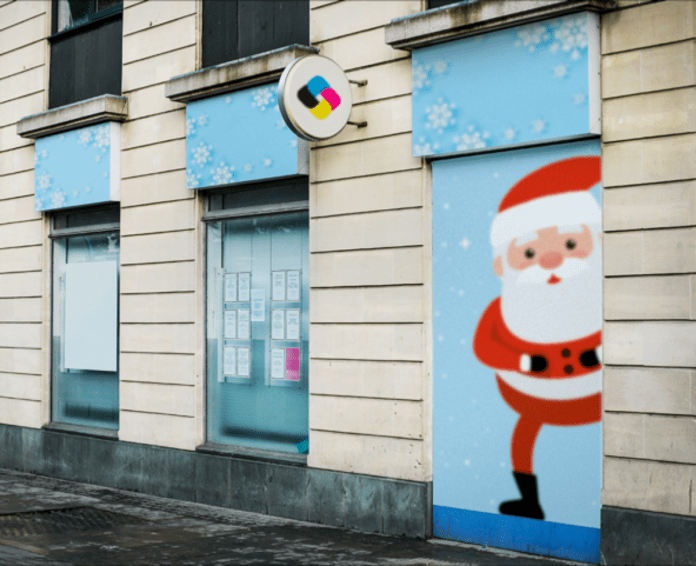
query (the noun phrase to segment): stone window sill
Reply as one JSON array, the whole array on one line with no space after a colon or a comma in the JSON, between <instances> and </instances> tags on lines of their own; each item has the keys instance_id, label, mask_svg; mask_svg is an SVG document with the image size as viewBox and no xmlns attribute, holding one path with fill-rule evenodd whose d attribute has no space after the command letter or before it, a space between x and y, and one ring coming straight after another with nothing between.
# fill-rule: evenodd
<instances>
[{"instance_id":1,"label":"stone window sill","mask_svg":"<svg viewBox=\"0 0 696 566\"><path fill-rule=\"evenodd\" d=\"M210 443L206 443L196 448L197 452L215 455L235 457L245 459L277 463L301 467L306 467L307 463L307 454L296 454L272 451Z\"/></svg>"},{"instance_id":2,"label":"stone window sill","mask_svg":"<svg viewBox=\"0 0 696 566\"><path fill-rule=\"evenodd\" d=\"M616 7L616 0L466 0L459 3L392 20L385 28L385 42L395 49L411 50L448 41L551 18L584 11L605 12Z\"/></svg>"},{"instance_id":3,"label":"stone window sill","mask_svg":"<svg viewBox=\"0 0 696 566\"><path fill-rule=\"evenodd\" d=\"M17 125L17 132L20 137L35 139L78 128L107 121L115 121L122 122L127 119L128 111L128 101L127 97L106 94L97 97L60 107L22 118Z\"/></svg>"},{"instance_id":4,"label":"stone window sill","mask_svg":"<svg viewBox=\"0 0 696 566\"><path fill-rule=\"evenodd\" d=\"M187 74L174 77L165 84L165 96L172 100L179 102L188 102L250 87L255 85L277 81L287 65L297 58L307 55L319 53L319 48L299 45L285 47L207 68Z\"/></svg>"}]
</instances>

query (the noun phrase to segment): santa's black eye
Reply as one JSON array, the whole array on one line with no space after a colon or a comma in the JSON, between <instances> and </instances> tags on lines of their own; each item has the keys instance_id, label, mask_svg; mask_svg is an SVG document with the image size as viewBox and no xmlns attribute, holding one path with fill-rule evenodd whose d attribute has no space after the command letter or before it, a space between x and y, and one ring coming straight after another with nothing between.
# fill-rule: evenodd
<instances>
[{"instance_id":1,"label":"santa's black eye","mask_svg":"<svg viewBox=\"0 0 696 566\"><path fill-rule=\"evenodd\" d=\"M576 241L572 239L568 239L566 242L566 247L568 250L572 250L576 247L577 243Z\"/></svg>"},{"instance_id":2,"label":"santa's black eye","mask_svg":"<svg viewBox=\"0 0 696 566\"><path fill-rule=\"evenodd\" d=\"M527 248L524 253L527 258L530 259L534 257L535 253L534 249L530 248Z\"/></svg>"}]
</instances>

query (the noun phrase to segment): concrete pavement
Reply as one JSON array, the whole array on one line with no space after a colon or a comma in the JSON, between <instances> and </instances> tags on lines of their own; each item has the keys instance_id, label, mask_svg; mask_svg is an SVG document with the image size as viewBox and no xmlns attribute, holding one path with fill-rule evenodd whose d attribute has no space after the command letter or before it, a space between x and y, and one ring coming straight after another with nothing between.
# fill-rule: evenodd
<instances>
[{"instance_id":1,"label":"concrete pavement","mask_svg":"<svg viewBox=\"0 0 696 566\"><path fill-rule=\"evenodd\" d=\"M185 502L0 469L0 562L3 566L128 565L256 565L359 566L386 565L424 566L475 565L545 566L581 564L576 562L551 559L471 545L435 540L425 541L368 534L195 503Z\"/></svg>"}]
</instances>

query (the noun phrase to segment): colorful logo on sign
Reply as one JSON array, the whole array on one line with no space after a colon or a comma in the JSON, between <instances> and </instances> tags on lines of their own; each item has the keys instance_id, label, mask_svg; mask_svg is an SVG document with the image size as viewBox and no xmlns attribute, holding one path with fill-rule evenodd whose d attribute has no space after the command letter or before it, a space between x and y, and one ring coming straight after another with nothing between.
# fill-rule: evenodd
<instances>
[{"instance_id":1,"label":"colorful logo on sign","mask_svg":"<svg viewBox=\"0 0 696 566\"><path fill-rule=\"evenodd\" d=\"M298 91L297 95L299 99L310 111L316 118L322 120L329 116L340 104L341 100L339 96L322 76L316 75L304 86Z\"/></svg>"}]
</instances>

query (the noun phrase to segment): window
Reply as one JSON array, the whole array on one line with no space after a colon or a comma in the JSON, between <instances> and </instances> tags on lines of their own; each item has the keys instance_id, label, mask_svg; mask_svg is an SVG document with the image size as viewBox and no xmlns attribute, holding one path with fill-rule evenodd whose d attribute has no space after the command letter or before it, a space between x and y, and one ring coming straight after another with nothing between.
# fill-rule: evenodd
<instances>
[{"instance_id":1,"label":"window","mask_svg":"<svg viewBox=\"0 0 696 566\"><path fill-rule=\"evenodd\" d=\"M428 0L428 9L440 8L446 6L452 5L461 2L461 0Z\"/></svg>"},{"instance_id":2,"label":"window","mask_svg":"<svg viewBox=\"0 0 696 566\"><path fill-rule=\"evenodd\" d=\"M203 0L202 45L202 66L208 67L294 44L309 45L309 0L303 0L245 0Z\"/></svg>"},{"instance_id":3,"label":"window","mask_svg":"<svg viewBox=\"0 0 696 566\"><path fill-rule=\"evenodd\" d=\"M307 181L276 183L260 189L246 189L209 196L207 233L208 266L207 271L207 429L209 442L298 454L308 452L309 269Z\"/></svg>"},{"instance_id":4,"label":"window","mask_svg":"<svg viewBox=\"0 0 696 566\"><path fill-rule=\"evenodd\" d=\"M49 108L54 108L105 94L121 95L122 35L122 0L53 0L53 34L50 38L51 48L50 69Z\"/></svg>"},{"instance_id":5,"label":"window","mask_svg":"<svg viewBox=\"0 0 696 566\"><path fill-rule=\"evenodd\" d=\"M54 215L52 224L53 252L52 339L52 421L58 423L117 429L119 422L118 321L119 245L119 206L109 206L86 211L66 212Z\"/></svg>"}]
</instances>

